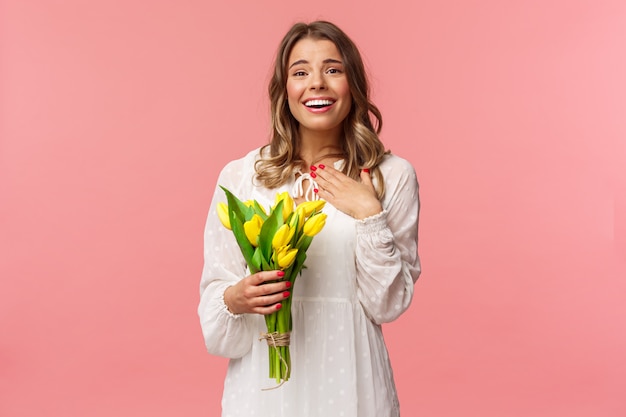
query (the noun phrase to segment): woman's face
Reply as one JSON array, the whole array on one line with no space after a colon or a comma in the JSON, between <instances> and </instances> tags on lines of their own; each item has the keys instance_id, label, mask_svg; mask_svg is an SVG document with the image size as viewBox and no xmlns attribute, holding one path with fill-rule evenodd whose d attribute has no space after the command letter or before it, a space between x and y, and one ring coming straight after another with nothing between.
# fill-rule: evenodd
<instances>
[{"instance_id":1,"label":"woman's face","mask_svg":"<svg viewBox=\"0 0 626 417\"><path fill-rule=\"evenodd\" d=\"M292 114L299 123L300 133L313 132L326 132L340 135L342 131L342 124L349 113L352 103L350 91L341 55L333 42L326 40L316 40L309 38L303 38L295 44L288 59L287 78L286 87L289 107Z\"/></svg>"}]
</instances>

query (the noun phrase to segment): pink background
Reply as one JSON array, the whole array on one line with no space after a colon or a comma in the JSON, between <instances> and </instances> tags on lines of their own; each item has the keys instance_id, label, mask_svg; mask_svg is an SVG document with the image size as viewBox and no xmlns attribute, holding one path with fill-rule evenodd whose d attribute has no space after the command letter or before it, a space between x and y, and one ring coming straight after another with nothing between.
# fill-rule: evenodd
<instances>
[{"instance_id":1,"label":"pink background","mask_svg":"<svg viewBox=\"0 0 626 417\"><path fill-rule=\"evenodd\" d=\"M626 416L626 302L626 209L624 161L626 156L626 1L564 1L317 1L57 1L15 0L0 2L0 278L0 416L217 416L226 360L206 354L196 314L202 258L202 232L217 173L223 164L266 141L267 117L266 83L275 49L282 35L295 20L329 19L340 25L359 44L371 73L374 97L384 116L383 138L388 148L413 162L421 182L422 212L420 231L423 274L417 284L414 303L405 315L385 328L404 416Z\"/></svg>"}]
</instances>

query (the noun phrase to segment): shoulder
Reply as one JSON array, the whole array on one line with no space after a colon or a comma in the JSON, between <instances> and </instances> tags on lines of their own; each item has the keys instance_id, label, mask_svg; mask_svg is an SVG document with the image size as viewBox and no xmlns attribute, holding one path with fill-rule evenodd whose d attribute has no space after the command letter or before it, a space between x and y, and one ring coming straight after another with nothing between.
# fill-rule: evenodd
<instances>
[{"instance_id":1,"label":"shoulder","mask_svg":"<svg viewBox=\"0 0 626 417\"><path fill-rule=\"evenodd\" d=\"M394 154L387 154L379 166L380 171L382 175L385 186L385 192L383 205L387 207L397 201L407 201L407 199L414 201L419 201L419 185L415 169L411 162L406 159Z\"/></svg>"},{"instance_id":2,"label":"shoulder","mask_svg":"<svg viewBox=\"0 0 626 417\"><path fill-rule=\"evenodd\" d=\"M251 150L244 155L225 164L221 170L219 176L219 182L233 186L242 184L245 180L251 180L255 174L255 163L260 157L260 148L256 148Z\"/></svg>"},{"instance_id":3,"label":"shoulder","mask_svg":"<svg viewBox=\"0 0 626 417\"><path fill-rule=\"evenodd\" d=\"M406 159L395 154L389 153L384 156L379 166L381 172L385 178L389 177L393 177L416 178L416 172L414 167L411 162Z\"/></svg>"}]
</instances>

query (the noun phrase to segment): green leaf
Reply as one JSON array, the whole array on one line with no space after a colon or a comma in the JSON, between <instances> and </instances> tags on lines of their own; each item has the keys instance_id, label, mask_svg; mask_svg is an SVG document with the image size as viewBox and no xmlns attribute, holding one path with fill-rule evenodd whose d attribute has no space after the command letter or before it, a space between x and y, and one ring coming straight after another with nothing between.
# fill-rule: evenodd
<instances>
[{"instance_id":1,"label":"green leaf","mask_svg":"<svg viewBox=\"0 0 626 417\"><path fill-rule=\"evenodd\" d=\"M277 230L283 223L282 209L283 205L282 199L271 212L270 214L263 224L260 231L259 238L259 246L263 254L263 256L266 260L270 259L272 252L272 240Z\"/></svg>"},{"instance_id":2,"label":"green leaf","mask_svg":"<svg viewBox=\"0 0 626 417\"><path fill-rule=\"evenodd\" d=\"M301 252L306 252L312 242L314 236L309 236L302 234L297 243L296 246Z\"/></svg>"},{"instance_id":3,"label":"green leaf","mask_svg":"<svg viewBox=\"0 0 626 417\"><path fill-rule=\"evenodd\" d=\"M266 220L268 216L264 210L264 209L255 199L254 202L254 207L256 214L258 214L263 220L264 221Z\"/></svg>"},{"instance_id":4,"label":"green leaf","mask_svg":"<svg viewBox=\"0 0 626 417\"><path fill-rule=\"evenodd\" d=\"M251 264L250 268L251 272L253 271L252 266L257 270L253 272L264 270L263 265L264 260L262 256L262 254L258 247L254 249L254 253L251 259Z\"/></svg>"},{"instance_id":5,"label":"green leaf","mask_svg":"<svg viewBox=\"0 0 626 417\"><path fill-rule=\"evenodd\" d=\"M307 256L305 251L301 250L300 249L297 255L296 254L296 259L294 262L294 267L293 265L294 270L296 273L300 273L302 268L304 267L304 263L306 259Z\"/></svg>"},{"instance_id":6,"label":"green leaf","mask_svg":"<svg viewBox=\"0 0 626 417\"><path fill-rule=\"evenodd\" d=\"M261 256L262 268L262 270L266 271L271 270L278 269L273 267L265 260L266 259Z\"/></svg>"},{"instance_id":7,"label":"green leaf","mask_svg":"<svg viewBox=\"0 0 626 417\"><path fill-rule=\"evenodd\" d=\"M246 206L242 201L233 194L226 188L220 185L220 188L225 192L227 199L229 213L232 213L243 222L250 220L254 213L254 209ZM232 214L231 216L231 226L232 224Z\"/></svg>"},{"instance_id":8,"label":"green leaf","mask_svg":"<svg viewBox=\"0 0 626 417\"><path fill-rule=\"evenodd\" d=\"M299 222L299 216L296 210L289 217L286 223L290 225L291 228L292 226L297 229L296 230L290 242L289 243L292 247L296 247L297 242L300 235L301 235L301 231L297 230L298 220Z\"/></svg>"}]
</instances>

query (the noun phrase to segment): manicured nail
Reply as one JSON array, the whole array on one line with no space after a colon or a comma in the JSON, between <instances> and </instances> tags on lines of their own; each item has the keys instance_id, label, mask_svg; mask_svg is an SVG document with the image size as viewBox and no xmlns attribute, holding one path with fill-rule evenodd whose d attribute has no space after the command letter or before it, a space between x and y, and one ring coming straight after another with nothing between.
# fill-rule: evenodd
<instances>
[{"instance_id":1,"label":"manicured nail","mask_svg":"<svg viewBox=\"0 0 626 417\"><path fill-rule=\"evenodd\" d=\"M319 164L319 168L322 169L326 168L325 167L325 165L323 164Z\"/></svg>"},{"instance_id":2,"label":"manicured nail","mask_svg":"<svg viewBox=\"0 0 626 417\"><path fill-rule=\"evenodd\" d=\"M285 284L286 288L290 288L291 287L291 283L290 281L286 281Z\"/></svg>"},{"instance_id":3,"label":"manicured nail","mask_svg":"<svg viewBox=\"0 0 626 417\"><path fill-rule=\"evenodd\" d=\"M279 277L283 277L285 274L285 272L280 270L276 272L277 276Z\"/></svg>"},{"instance_id":4,"label":"manicured nail","mask_svg":"<svg viewBox=\"0 0 626 417\"><path fill-rule=\"evenodd\" d=\"M362 171L368 173L370 172L368 168L363 168Z\"/></svg>"},{"instance_id":5,"label":"manicured nail","mask_svg":"<svg viewBox=\"0 0 626 417\"><path fill-rule=\"evenodd\" d=\"M277 304L275 308L277 309L275 310L280 310L278 309L282 308L282 304L278 303L280 304Z\"/></svg>"},{"instance_id":6,"label":"manicured nail","mask_svg":"<svg viewBox=\"0 0 626 417\"><path fill-rule=\"evenodd\" d=\"M290 295L289 291L285 291L284 293L283 291L283 297L286 298Z\"/></svg>"},{"instance_id":7,"label":"manicured nail","mask_svg":"<svg viewBox=\"0 0 626 417\"><path fill-rule=\"evenodd\" d=\"M318 193L319 190L316 188L313 189L314 193Z\"/></svg>"},{"instance_id":8,"label":"manicured nail","mask_svg":"<svg viewBox=\"0 0 626 417\"><path fill-rule=\"evenodd\" d=\"M316 178L316 176L317 176L315 172L311 172L310 175L312 178Z\"/></svg>"},{"instance_id":9,"label":"manicured nail","mask_svg":"<svg viewBox=\"0 0 626 417\"><path fill-rule=\"evenodd\" d=\"M314 171L318 168L315 166L311 166L310 169L312 171Z\"/></svg>"}]
</instances>

